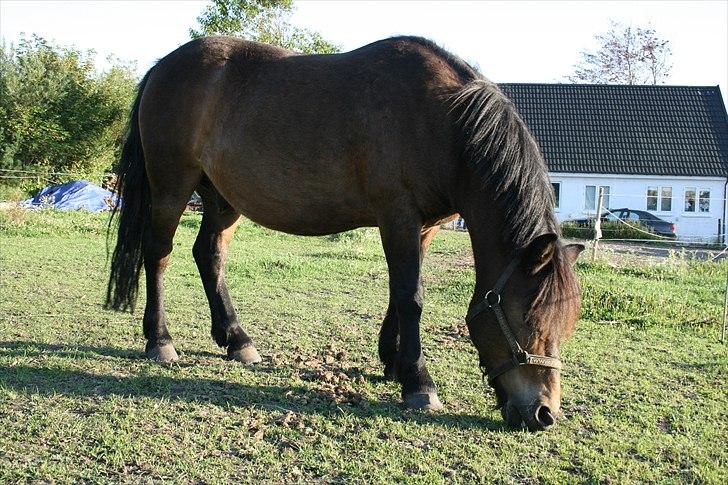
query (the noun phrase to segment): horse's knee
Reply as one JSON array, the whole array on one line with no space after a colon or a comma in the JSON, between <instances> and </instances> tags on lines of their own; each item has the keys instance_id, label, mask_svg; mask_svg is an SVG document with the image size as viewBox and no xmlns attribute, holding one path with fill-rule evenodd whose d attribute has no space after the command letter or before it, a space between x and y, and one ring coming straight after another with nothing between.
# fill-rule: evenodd
<instances>
[{"instance_id":1,"label":"horse's knee","mask_svg":"<svg viewBox=\"0 0 728 485\"><path fill-rule=\"evenodd\" d=\"M192 253L195 261L202 274L203 278L208 272L215 274L222 270L223 260L222 255L217 245L206 238L198 238L193 247Z\"/></svg>"},{"instance_id":2,"label":"horse's knee","mask_svg":"<svg viewBox=\"0 0 728 485\"><path fill-rule=\"evenodd\" d=\"M198 265L198 266L203 265L208 262L210 254L210 250L209 243L205 240L198 236L193 246L192 251L194 259Z\"/></svg>"}]
</instances>

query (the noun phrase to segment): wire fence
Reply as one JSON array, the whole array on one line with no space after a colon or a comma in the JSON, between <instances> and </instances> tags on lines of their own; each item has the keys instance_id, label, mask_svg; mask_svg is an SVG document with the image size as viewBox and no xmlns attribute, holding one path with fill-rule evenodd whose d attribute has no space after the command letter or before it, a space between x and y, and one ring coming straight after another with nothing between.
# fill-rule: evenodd
<instances>
[{"instance_id":1,"label":"wire fence","mask_svg":"<svg viewBox=\"0 0 728 485\"><path fill-rule=\"evenodd\" d=\"M87 172L73 171L47 171L41 170L0 168L0 178L6 178L16 174L19 177L27 177L32 178L40 176L49 176L51 175L72 177L93 175L110 176L115 174L108 172L101 174L91 174ZM645 192L639 193L617 193L605 194L605 197L614 198L642 198L646 201L648 197L651 198L656 197L649 195ZM710 195L711 202L715 201L722 202L728 199L728 197L721 197ZM684 198L680 195L674 195L669 198L676 200ZM670 212L668 211L651 211L654 212ZM695 184L695 187L700 187L700 184ZM590 209L592 212L596 209ZM6 175L7 172L11 175ZM696 199L699 197L696 195Z\"/></svg>"},{"instance_id":2,"label":"wire fence","mask_svg":"<svg viewBox=\"0 0 728 485\"><path fill-rule=\"evenodd\" d=\"M59 178L66 177L70 179L85 178L96 178L105 179L116 175L110 172L91 174L85 172L42 170L22 168L0 168L0 180L18 181L29 180L35 180L39 182L60 182ZM677 238L662 235L643 229L620 218L608 208L604 208L602 212L613 216L613 220L625 225L637 232L643 233L654 240L658 240L662 243L678 245L693 244L707 244L717 241L728 241L728 231L707 236L682 234ZM646 200L649 196L644 192L631 194L613 193L608 194L609 198L642 198ZM460 219L447 224L444 228L456 230L467 230L465 223ZM647 239L629 238L609 238L608 241L651 243L655 242ZM569 231L582 231L585 235L594 230L589 227L570 227ZM710 196L711 203L723 203L727 198ZM656 211L664 217L669 217L673 214L663 213ZM586 211L585 216L590 217L590 211ZM678 195L672 199L681 199Z\"/></svg>"},{"instance_id":3,"label":"wire fence","mask_svg":"<svg viewBox=\"0 0 728 485\"><path fill-rule=\"evenodd\" d=\"M39 171L35 170L9 169L0 168L0 180L35 180L39 182L51 181L55 182L85 178L103 179L115 175L107 172L100 173L78 172Z\"/></svg>"}]
</instances>

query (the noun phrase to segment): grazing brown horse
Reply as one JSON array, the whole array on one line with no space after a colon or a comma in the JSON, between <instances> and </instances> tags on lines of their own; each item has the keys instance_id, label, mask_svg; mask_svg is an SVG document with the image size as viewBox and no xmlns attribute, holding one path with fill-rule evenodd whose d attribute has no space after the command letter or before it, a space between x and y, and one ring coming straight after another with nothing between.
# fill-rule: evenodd
<instances>
[{"instance_id":1,"label":"grazing brown horse","mask_svg":"<svg viewBox=\"0 0 728 485\"><path fill-rule=\"evenodd\" d=\"M561 245L553 212L554 201L540 149L512 104L493 83L486 80L471 66L423 38L402 37L383 40L344 54L303 56L275 47L228 37L212 37L191 41L160 60L143 78L134 104L118 173L123 198L106 302L106 306L120 311L134 307L142 265L145 269L147 298L143 321L147 357L163 361L177 360L164 311L162 278L171 253L173 236L190 195L197 189L204 202L204 216L193 251L210 305L213 337L230 358L247 364L261 361L251 338L239 323L223 277L228 245L241 215L272 229L300 235L325 235L364 226L378 226L389 270L389 306L380 332L379 353L387 375L400 381L403 400L408 407L436 409L442 407L425 364L420 338L422 303L421 264L426 250L441 223L459 212L468 224L475 259L476 283L467 321L483 369L496 391L505 420L537 430L552 425L560 407L559 342L572 331L579 309L579 288L571 267L583 246Z\"/></svg>"}]
</instances>

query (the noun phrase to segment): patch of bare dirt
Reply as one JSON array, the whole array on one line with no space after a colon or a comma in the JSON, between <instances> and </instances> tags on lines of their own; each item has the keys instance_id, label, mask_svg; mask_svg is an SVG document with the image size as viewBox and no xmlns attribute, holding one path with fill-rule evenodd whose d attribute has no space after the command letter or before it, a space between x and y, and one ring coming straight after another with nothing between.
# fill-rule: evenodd
<instances>
[{"instance_id":1,"label":"patch of bare dirt","mask_svg":"<svg viewBox=\"0 0 728 485\"><path fill-rule=\"evenodd\" d=\"M296 350L293 354L293 365L302 380L313 383L317 391L338 404L345 403L355 405L359 404L363 399L362 394L355 388L364 382L364 378L360 369L349 362L347 352L330 347L314 356L306 355ZM283 362L283 357L279 354L275 354L270 358L275 365Z\"/></svg>"}]
</instances>

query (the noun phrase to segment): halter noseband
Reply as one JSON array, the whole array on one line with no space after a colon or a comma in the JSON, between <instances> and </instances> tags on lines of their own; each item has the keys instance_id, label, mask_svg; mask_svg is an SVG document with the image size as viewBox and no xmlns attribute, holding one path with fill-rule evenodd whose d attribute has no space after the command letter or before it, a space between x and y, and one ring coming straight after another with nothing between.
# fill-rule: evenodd
<instances>
[{"instance_id":1,"label":"halter noseband","mask_svg":"<svg viewBox=\"0 0 728 485\"><path fill-rule=\"evenodd\" d=\"M515 337L501 306L501 293L507 282L520 262L520 258L515 258L503 272L493 288L486 293L484 299L470 309L465 319L468 324L478 315L488 309L493 310L501 330L511 350L511 359L487 372L488 381L491 385L497 377L519 366L528 365L540 366L560 370L562 365L559 359L547 356L530 354L522 348ZM481 365L481 369L485 372L484 366Z\"/></svg>"}]
</instances>

